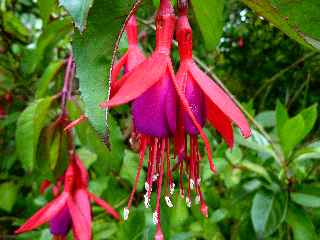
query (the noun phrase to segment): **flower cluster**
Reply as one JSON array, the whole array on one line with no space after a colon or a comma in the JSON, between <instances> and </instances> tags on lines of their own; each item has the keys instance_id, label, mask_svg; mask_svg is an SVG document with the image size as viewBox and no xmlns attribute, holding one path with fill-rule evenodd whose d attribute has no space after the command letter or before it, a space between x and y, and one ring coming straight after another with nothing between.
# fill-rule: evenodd
<instances>
[{"instance_id":1,"label":"flower cluster","mask_svg":"<svg viewBox=\"0 0 320 240\"><path fill-rule=\"evenodd\" d=\"M124 104L131 103L134 130L138 137L140 145L140 159L134 186L128 202L128 206L124 210L124 219L127 219L141 171L145 154L148 153L147 176L145 184L145 207L150 207L150 197L154 187L157 191L156 205L153 215L153 221L157 226L156 238L163 239L160 223L160 200L163 187L165 191L165 199L168 206L173 207L170 198L174 191L175 186L172 176L172 170L179 169L180 175L180 195L185 198L187 205L191 207L191 190L194 190L196 195L195 202L200 204L200 210L204 216L208 215L207 208L200 187L201 180L199 170L199 163L201 158L198 141L199 134L205 145L211 170L215 172L210 145L207 137L202 129L207 121L217 130L231 149L233 145L233 123L239 127L244 137L249 137L251 133L248 123L240 110L225 91L198 68L192 57L192 30L188 21L187 12L187 3L179 4L179 16L177 20L170 0L161 0L156 17L156 47L151 56L144 60L143 56L137 46L137 32L135 24L131 24L130 27L134 26L134 30L127 28L129 43L129 48L128 52L113 69L112 81L114 81L110 100L101 104L102 107L114 107ZM170 55L175 30L179 48L180 65L176 75L173 68ZM173 144L175 163L175 167L171 167L171 144ZM183 178L185 173L188 180L188 187L185 191L183 185ZM124 73L120 80L116 80L122 68ZM135 22L133 16L129 22Z\"/></svg>"}]
</instances>

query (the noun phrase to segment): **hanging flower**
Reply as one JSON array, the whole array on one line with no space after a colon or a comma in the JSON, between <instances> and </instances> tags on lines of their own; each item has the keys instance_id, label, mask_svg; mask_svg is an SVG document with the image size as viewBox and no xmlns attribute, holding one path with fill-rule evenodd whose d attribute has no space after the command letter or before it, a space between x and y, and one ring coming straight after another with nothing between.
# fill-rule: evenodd
<instances>
[{"instance_id":1,"label":"hanging flower","mask_svg":"<svg viewBox=\"0 0 320 240\"><path fill-rule=\"evenodd\" d=\"M212 80L203 72L200 70L192 58L192 30L189 24L187 16L187 6L183 4L183 8L179 9L179 17L177 23L177 28L176 35L179 47L180 61L180 66L176 76L178 84L186 97L190 106L188 111L183 105L179 109L178 125L181 126L177 131L175 142L176 152L179 157L180 172L181 176L184 162L188 173L188 185L186 201L189 206L191 206L190 190L195 189L196 195L196 202L201 202L201 212L207 217L207 207L203 199L200 186L199 162L201 158L199 150L199 146L197 138L198 130L190 118L189 110L191 110L202 128L207 120L221 135L231 149L234 143L233 134L233 130L232 123L234 123L240 128L241 132L244 137L249 137L251 133L249 126L244 116L240 110L228 95ZM184 194L183 187L181 182L180 189L183 196ZM189 153L187 147L188 137L189 135ZM214 170L214 165L211 165L211 169Z\"/></svg>"},{"instance_id":2,"label":"hanging flower","mask_svg":"<svg viewBox=\"0 0 320 240\"><path fill-rule=\"evenodd\" d=\"M121 81L123 83L117 92L116 92L107 103L102 104L103 107L112 107L124 104L132 101L132 113L135 130L139 136L140 146L140 159L136 177L132 192L129 199L127 208L124 209L124 219L127 219L139 178L146 150L149 150L147 177L145 185L146 192L145 196L145 206L150 207L150 196L154 185L156 185L157 191L156 209L153 214L153 221L157 226L157 232L156 236L163 236L160 224L160 200L162 189L163 178L166 164L166 194L165 199L169 207L173 207L170 198L174 190L174 184L172 179L170 163L170 139L176 134L177 124L177 98L181 101L190 116L191 120L195 125L207 146L209 146L208 140L203 132L201 127L189 107L187 100L179 87L175 77L170 56L176 20L173 8L169 0L161 0L159 9L156 18L156 46L155 50L151 56L131 71L122 77ZM209 159L212 163L212 159L210 147L207 147Z\"/></svg>"},{"instance_id":3,"label":"hanging flower","mask_svg":"<svg viewBox=\"0 0 320 240\"><path fill-rule=\"evenodd\" d=\"M55 195L55 199L47 204L24 223L15 233L18 234L32 230L45 223L50 223L50 230L55 239L65 239L71 227L72 228L75 239L84 240L92 240L92 233L91 228L92 222L90 200L94 201L103 208L104 208L106 212L114 217L114 218L119 219L118 213L108 204L103 200L88 191L88 174L80 159L75 155L71 155L72 160L64 175L64 188L62 192L57 191Z\"/></svg>"},{"instance_id":4,"label":"hanging flower","mask_svg":"<svg viewBox=\"0 0 320 240\"><path fill-rule=\"evenodd\" d=\"M128 42L128 49L127 51L119 60L114 66L112 70L112 77L111 92L110 97L112 97L117 91L121 86L124 82L120 80L118 80L121 70L123 70L123 74L125 74L131 71L138 65L145 60L145 58L143 54L138 45L138 31L137 26L136 19L134 15L132 15L128 21L126 25L126 31Z\"/></svg>"}]
</instances>

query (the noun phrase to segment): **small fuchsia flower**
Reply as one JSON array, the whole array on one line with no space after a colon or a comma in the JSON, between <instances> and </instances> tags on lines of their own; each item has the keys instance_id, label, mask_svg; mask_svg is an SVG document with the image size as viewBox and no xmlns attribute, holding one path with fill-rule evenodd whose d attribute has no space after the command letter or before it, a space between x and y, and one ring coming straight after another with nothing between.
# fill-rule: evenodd
<instances>
[{"instance_id":1,"label":"small fuchsia flower","mask_svg":"<svg viewBox=\"0 0 320 240\"><path fill-rule=\"evenodd\" d=\"M167 171L166 186L166 195L165 199L169 207L173 207L170 198L174 190L174 184L172 179L170 163L170 138L176 134L177 124L177 99L179 99L189 115L191 120L201 135L207 147L209 161L212 162L212 157L209 143L201 127L189 107L187 100L179 87L175 77L170 56L176 20L170 0L161 0L156 19L156 48L152 55L131 71L124 75L121 80L122 84L118 90L107 103L102 104L103 107L112 107L124 104L132 101L132 112L135 129L139 136L140 146L140 159L134 186L128 202L128 207L124 209L124 219L127 219L141 171L146 150L149 149L149 155L147 175L147 179L145 185L146 192L145 197L145 206L149 208L150 202L150 196L155 182L157 189L157 196L156 207L153 217L153 221L157 226L157 232L156 237L163 238L160 225L160 197L161 195L165 162Z\"/></svg>"},{"instance_id":2,"label":"small fuchsia flower","mask_svg":"<svg viewBox=\"0 0 320 240\"><path fill-rule=\"evenodd\" d=\"M37 212L22 225L15 233L18 234L32 230L45 223L49 223L51 232L55 239L65 239L71 227L73 231L74 238L78 240L92 240L92 233L91 229L92 221L90 201L94 201L103 208L104 208L106 212L114 217L114 218L119 219L119 215L110 205L87 190L88 186L88 174L80 159L75 155L72 156L72 161L69 166L64 175L64 190L60 193L58 189L54 200L50 202Z\"/></svg>"},{"instance_id":3,"label":"small fuchsia flower","mask_svg":"<svg viewBox=\"0 0 320 240\"><path fill-rule=\"evenodd\" d=\"M189 24L187 14L187 6L184 6L179 12L176 35L179 47L180 61L180 66L176 76L178 82L187 99L191 110L202 128L207 120L221 135L231 149L234 143L232 121L239 127L243 136L247 138L251 135L250 128L244 116L240 110L226 93L220 87L198 68L192 58L192 30ZM201 202L201 212L207 217L207 208L204 202L200 188L199 163L201 157L197 138L198 130L190 119L189 115L185 110L184 106L181 106L179 110L178 125L181 126L178 130L175 141L176 153L179 157L186 161L179 161L180 169L180 177L182 177L183 162L186 162L189 181L186 201L191 206L190 193L190 189L194 188L197 195L196 200ZM187 149L187 139L188 134L190 143L189 155ZM180 184L181 190L183 194L183 186ZM215 168L212 164L211 169Z\"/></svg>"},{"instance_id":4,"label":"small fuchsia flower","mask_svg":"<svg viewBox=\"0 0 320 240\"><path fill-rule=\"evenodd\" d=\"M145 58L143 54L138 45L138 32L136 20L135 15L131 16L126 25L126 31L128 42L128 48L127 52L123 55L115 65L112 70L111 94L110 97L112 97L117 91L121 86L123 83L123 81L117 79L120 74L120 73L122 69L124 74L129 72L131 71L138 65L145 60Z\"/></svg>"}]
</instances>

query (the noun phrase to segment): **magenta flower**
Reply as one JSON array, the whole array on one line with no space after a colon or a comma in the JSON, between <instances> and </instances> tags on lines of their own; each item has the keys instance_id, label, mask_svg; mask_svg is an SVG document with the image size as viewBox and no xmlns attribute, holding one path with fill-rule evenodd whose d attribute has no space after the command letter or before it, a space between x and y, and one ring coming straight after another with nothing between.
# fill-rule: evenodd
<instances>
[{"instance_id":1,"label":"magenta flower","mask_svg":"<svg viewBox=\"0 0 320 240\"><path fill-rule=\"evenodd\" d=\"M190 106L189 108L196 118L202 128L207 120L221 135L230 148L234 145L232 122L235 123L240 129L243 136L247 138L251 135L250 127L241 111L227 94L212 80L203 72L200 70L192 58L192 30L188 21L186 8L180 9L180 15L177 24L177 28L176 35L179 46L180 62L180 66L176 76L179 85L186 97ZM189 180L186 200L188 205L191 205L190 190L194 188L197 195L196 200L201 202L201 212L206 216L208 215L206 205L203 199L200 187L199 162L201 157L197 137L199 133L198 129L190 118L190 114L186 111L184 103L179 109L178 125L181 126L178 130L175 141L176 153L179 157L186 161L179 161L180 169L183 169L183 162L185 162ZM189 154L187 150L188 134L190 143ZM179 185L183 196L184 191L182 184ZM212 171L215 170L213 163L210 162Z\"/></svg>"},{"instance_id":2,"label":"magenta flower","mask_svg":"<svg viewBox=\"0 0 320 240\"><path fill-rule=\"evenodd\" d=\"M119 89L103 107L112 107L132 102L132 111L134 127L139 136L140 146L140 159L134 186L130 196L127 208L124 209L124 219L127 219L141 171L146 150L149 149L149 154L147 175L147 179L145 185L146 192L145 197L145 206L150 207L150 196L154 185L156 185L157 191L157 195L156 208L153 214L153 221L157 226L157 232L156 237L163 238L160 223L160 199L164 174L164 167L166 163L166 194L165 199L169 207L172 207L170 197L174 190L174 184L172 179L170 163L170 139L176 134L177 124L178 100L180 100L203 139L207 146L209 146L208 140L203 132L201 127L189 107L188 103L176 80L170 56L176 20L173 8L169 0L161 0L156 19L156 46L155 50L151 56L136 67L131 71L124 75L120 81L123 83ZM210 147L208 147L208 153L209 159L212 163L212 157Z\"/></svg>"},{"instance_id":3,"label":"magenta flower","mask_svg":"<svg viewBox=\"0 0 320 240\"><path fill-rule=\"evenodd\" d=\"M65 239L71 227L73 231L74 238L80 240L92 240L92 229L91 231L92 220L90 202L92 200L105 209L107 213L113 216L114 218L119 219L118 213L104 201L87 191L88 183L88 174L80 159L75 155L73 154L71 163L65 173L64 178L64 190L55 197L56 198L47 204L24 223L15 233L18 234L32 230L45 223L50 223L50 230L55 239Z\"/></svg>"}]
</instances>

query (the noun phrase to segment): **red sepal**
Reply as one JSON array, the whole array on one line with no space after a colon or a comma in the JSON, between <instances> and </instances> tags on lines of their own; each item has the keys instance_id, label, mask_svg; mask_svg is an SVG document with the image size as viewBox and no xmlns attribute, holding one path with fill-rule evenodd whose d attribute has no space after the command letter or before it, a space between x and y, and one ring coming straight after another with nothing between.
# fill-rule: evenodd
<instances>
[{"instance_id":1,"label":"red sepal","mask_svg":"<svg viewBox=\"0 0 320 240\"><path fill-rule=\"evenodd\" d=\"M206 99L207 109L207 118L208 120L211 124L218 132L220 134L227 144L229 148L232 148L234 143L234 139L233 132L232 123L228 117L214 104L208 99Z\"/></svg>"},{"instance_id":2,"label":"red sepal","mask_svg":"<svg viewBox=\"0 0 320 240\"><path fill-rule=\"evenodd\" d=\"M100 105L102 108L118 106L129 102L136 98L142 94L155 84L164 74L168 64L169 56L162 54L156 51L151 57L139 65L132 71L122 77L124 78L119 81L123 81L123 84L120 88L115 94L107 103L103 103Z\"/></svg>"},{"instance_id":3,"label":"red sepal","mask_svg":"<svg viewBox=\"0 0 320 240\"><path fill-rule=\"evenodd\" d=\"M89 193L91 199L97 204L105 210L105 211L119 221L120 217L117 211L111 206L106 202L102 199L96 196L92 193Z\"/></svg>"},{"instance_id":4,"label":"red sepal","mask_svg":"<svg viewBox=\"0 0 320 240\"><path fill-rule=\"evenodd\" d=\"M67 202L70 214L71 214L72 222L72 227L74 235L74 238L78 240L91 240L92 236L91 229L91 225L87 220L86 216L84 216L76 202L75 202L73 198L69 198Z\"/></svg>"},{"instance_id":5,"label":"red sepal","mask_svg":"<svg viewBox=\"0 0 320 240\"><path fill-rule=\"evenodd\" d=\"M18 234L25 232L30 231L51 220L65 205L66 204L69 197L69 193L63 192L60 196L55 199L47 204L42 208L39 210L30 218L17 230L16 229L15 233Z\"/></svg>"},{"instance_id":6,"label":"red sepal","mask_svg":"<svg viewBox=\"0 0 320 240\"><path fill-rule=\"evenodd\" d=\"M189 69L190 73L211 102L217 106L223 113L239 127L243 136L247 138L251 136L251 131L248 123L242 112L240 110L228 95L212 80L203 72L199 69L197 65L192 61L188 61Z\"/></svg>"}]
</instances>

